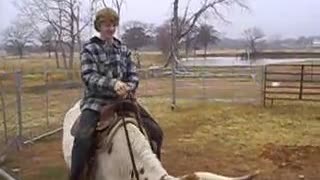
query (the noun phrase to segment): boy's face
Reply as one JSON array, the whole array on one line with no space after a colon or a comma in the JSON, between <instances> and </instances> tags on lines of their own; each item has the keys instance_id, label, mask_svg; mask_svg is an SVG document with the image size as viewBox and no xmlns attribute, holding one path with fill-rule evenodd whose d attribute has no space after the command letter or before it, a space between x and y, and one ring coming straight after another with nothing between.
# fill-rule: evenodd
<instances>
[{"instance_id":1,"label":"boy's face","mask_svg":"<svg viewBox=\"0 0 320 180\"><path fill-rule=\"evenodd\" d=\"M114 23L110 22L102 22L100 26L100 31L101 37L103 37L105 39L112 39L114 34L116 30L116 25Z\"/></svg>"}]
</instances>

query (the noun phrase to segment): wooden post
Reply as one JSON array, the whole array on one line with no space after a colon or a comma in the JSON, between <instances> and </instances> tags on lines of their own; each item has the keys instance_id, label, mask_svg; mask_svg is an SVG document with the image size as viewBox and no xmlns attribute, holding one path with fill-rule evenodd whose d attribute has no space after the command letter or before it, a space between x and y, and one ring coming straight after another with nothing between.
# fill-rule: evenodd
<instances>
[{"instance_id":1,"label":"wooden post","mask_svg":"<svg viewBox=\"0 0 320 180\"><path fill-rule=\"evenodd\" d=\"M4 98L5 96L5 92L4 87L1 79L0 82L0 94L2 110L3 119L4 135L4 139L5 137L4 141L6 145L8 142L8 133L7 126L6 111L6 106Z\"/></svg>"},{"instance_id":2,"label":"wooden post","mask_svg":"<svg viewBox=\"0 0 320 180\"><path fill-rule=\"evenodd\" d=\"M149 76L150 70L147 69L146 72L146 78L145 82L145 86L144 90L145 88L145 93L144 93L147 97L149 95L148 92L149 94L148 90L148 86Z\"/></svg>"},{"instance_id":3,"label":"wooden post","mask_svg":"<svg viewBox=\"0 0 320 180\"><path fill-rule=\"evenodd\" d=\"M6 179L7 180L17 180L5 171L2 169L0 169L0 177L2 177Z\"/></svg>"},{"instance_id":4,"label":"wooden post","mask_svg":"<svg viewBox=\"0 0 320 180\"><path fill-rule=\"evenodd\" d=\"M246 52L247 54L247 59L250 63L251 65L250 52L247 48Z\"/></svg>"},{"instance_id":5,"label":"wooden post","mask_svg":"<svg viewBox=\"0 0 320 180\"><path fill-rule=\"evenodd\" d=\"M46 108L45 106L46 113L45 111L46 115L46 123L48 130L49 128L49 124L50 126L49 121L49 95L48 80L48 70L47 68L44 75L45 83L45 94L46 98L45 102L46 106L45 104Z\"/></svg>"},{"instance_id":6,"label":"wooden post","mask_svg":"<svg viewBox=\"0 0 320 180\"><path fill-rule=\"evenodd\" d=\"M304 75L304 71L305 65L301 65L301 71L300 84L299 99L300 100L302 100L303 96L303 87Z\"/></svg>"},{"instance_id":7,"label":"wooden post","mask_svg":"<svg viewBox=\"0 0 320 180\"><path fill-rule=\"evenodd\" d=\"M201 73L201 77L202 89L202 97L205 101L206 97L206 93L205 84L204 75L201 71L200 75Z\"/></svg>"},{"instance_id":8,"label":"wooden post","mask_svg":"<svg viewBox=\"0 0 320 180\"><path fill-rule=\"evenodd\" d=\"M16 84L16 97L17 113L18 117L17 121L18 125L18 136L21 137L22 137L23 126L22 123L22 103L21 99L22 91L22 76L21 71L17 71L15 72Z\"/></svg>"},{"instance_id":9,"label":"wooden post","mask_svg":"<svg viewBox=\"0 0 320 180\"><path fill-rule=\"evenodd\" d=\"M263 65L262 68L261 77L262 75L261 79L262 81L261 85L262 91L261 89L262 95L262 101L265 108L266 106L266 93L267 79L266 81L267 77L267 65Z\"/></svg>"},{"instance_id":10,"label":"wooden post","mask_svg":"<svg viewBox=\"0 0 320 180\"><path fill-rule=\"evenodd\" d=\"M25 144L30 144L34 143L34 142L42 139L49 136L54 135L54 134L59 132L62 131L62 127L58 128L54 130L41 135L33 138L33 139L28 140L22 143Z\"/></svg>"},{"instance_id":11,"label":"wooden post","mask_svg":"<svg viewBox=\"0 0 320 180\"><path fill-rule=\"evenodd\" d=\"M314 73L313 69L314 65L314 61L313 59L311 66L311 81L313 81L313 71Z\"/></svg>"},{"instance_id":12,"label":"wooden post","mask_svg":"<svg viewBox=\"0 0 320 180\"><path fill-rule=\"evenodd\" d=\"M171 63L172 79L172 102L171 109L174 110L176 106L176 59L177 61L176 56L174 53L175 52L171 52L172 54L171 59Z\"/></svg>"}]
</instances>

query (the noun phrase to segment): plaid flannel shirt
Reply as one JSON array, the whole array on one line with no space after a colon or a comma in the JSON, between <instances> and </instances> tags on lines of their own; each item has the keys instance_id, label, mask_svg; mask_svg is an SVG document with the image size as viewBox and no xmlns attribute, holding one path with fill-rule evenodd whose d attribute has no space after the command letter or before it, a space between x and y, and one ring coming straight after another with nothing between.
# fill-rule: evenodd
<instances>
[{"instance_id":1,"label":"plaid flannel shirt","mask_svg":"<svg viewBox=\"0 0 320 180\"><path fill-rule=\"evenodd\" d=\"M81 60L81 78L85 85L84 96L81 103L81 110L88 109L99 111L101 110L101 107L109 102L115 101L119 98L117 94L114 89L115 84L118 79L126 83L130 88L130 90L135 91L139 84L139 80L135 64L133 62L131 59L131 53L126 46L122 44L119 40L115 38L112 45L108 45L104 43L101 39L97 37L92 37L89 42L85 44L81 53L80 62Z\"/></svg>"}]
</instances>

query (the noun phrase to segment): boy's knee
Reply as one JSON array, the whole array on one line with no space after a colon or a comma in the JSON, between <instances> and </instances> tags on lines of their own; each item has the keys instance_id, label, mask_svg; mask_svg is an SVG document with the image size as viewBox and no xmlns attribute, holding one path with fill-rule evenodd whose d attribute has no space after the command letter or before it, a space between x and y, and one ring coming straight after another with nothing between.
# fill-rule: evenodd
<instances>
[{"instance_id":1,"label":"boy's knee","mask_svg":"<svg viewBox=\"0 0 320 180\"><path fill-rule=\"evenodd\" d=\"M96 128L92 127L86 126L88 127L80 127L77 132L76 134L76 138L81 139L89 139L93 136L95 129Z\"/></svg>"},{"instance_id":2,"label":"boy's knee","mask_svg":"<svg viewBox=\"0 0 320 180\"><path fill-rule=\"evenodd\" d=\"M95 131L99 116L99 112L91 110L85 110L81 113L80 122L79 128L77 132L76 137L82 139L87 139L92 137Z\"/></svg>"}]
</instances>

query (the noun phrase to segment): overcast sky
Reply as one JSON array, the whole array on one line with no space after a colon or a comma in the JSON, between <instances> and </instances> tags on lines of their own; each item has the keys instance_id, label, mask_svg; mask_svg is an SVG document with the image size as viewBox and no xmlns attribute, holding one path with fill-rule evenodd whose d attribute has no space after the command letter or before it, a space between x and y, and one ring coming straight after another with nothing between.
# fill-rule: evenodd
<instances>
[{"instance_id":1,"label":"overcast sky","mask_svg":"<svg viewBox=\"0 0 320 180\"><path fill-rule=\"evenodd\" d=\"M244 29L249 27L256 26L263 30L267 36L280 35L283 37L292 37L306 35L306 36L313 35L320 35L320 0L246 0L251 10L250 12L239 10L241 9L232 9L227 12L227 19L233 23L231 24L219 23L215 22L214 24L218 30L230 37L240 37ZM123 10L122 21L135 20L139 20L145 22L158 24L170 17L171 8L170 10L172 0L127 0ZM17 10L13 6L11 2L13 0L0 0L0 31L7 27L17 14ZM195 3L200 0L194 0L193 2ZM188 0L181 0L182 2Z\"/></svg>"}]
</instances>

